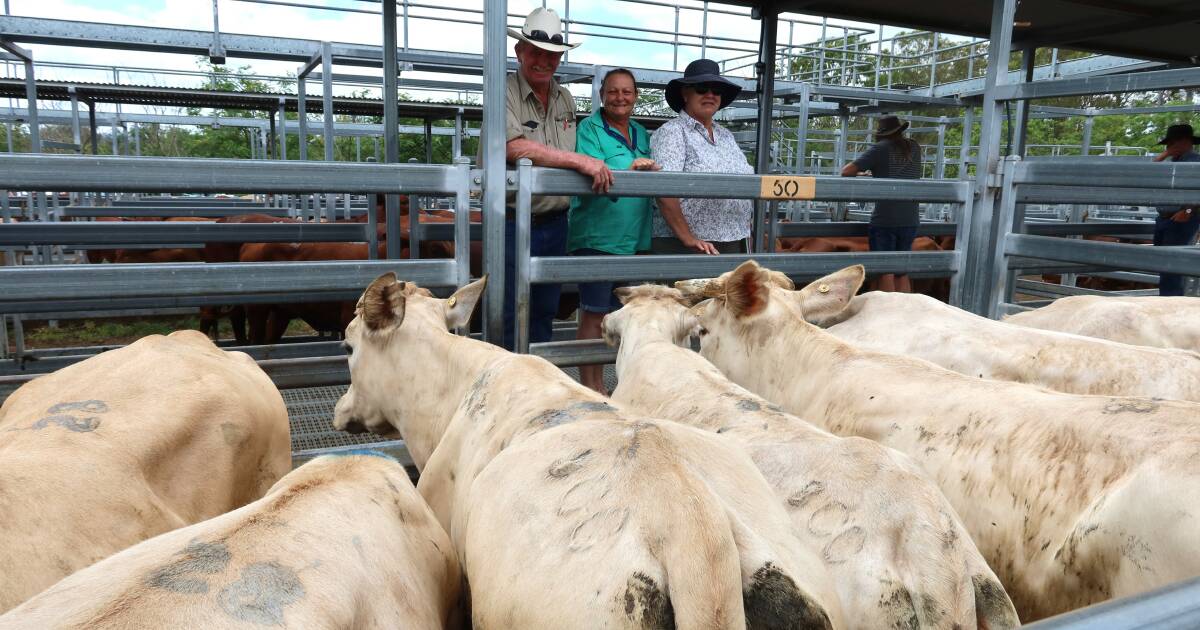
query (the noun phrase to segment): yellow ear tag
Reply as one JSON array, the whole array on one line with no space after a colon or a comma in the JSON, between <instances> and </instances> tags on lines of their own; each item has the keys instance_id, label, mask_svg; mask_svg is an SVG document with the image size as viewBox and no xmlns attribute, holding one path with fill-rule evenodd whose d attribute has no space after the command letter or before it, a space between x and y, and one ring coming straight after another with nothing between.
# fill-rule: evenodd
<instances>
[{"instance_id":1,"label":"yellow ear tag","mask_svg":"<svg viewBox=\"0 0 1200 630\"><path fill-rule=\"evenodd\" d=\"M452 296L448 298L446 303L447 307L452 308L455 306L456 302L456 296Z\"/></svg>"},{"instance_id":2,"label":"yellow ear tag","mask_svg":"<svg viewBox=\"0 0 1200 630\"><path fill-rule=\"evenodd\" d=\"M827 294L830 290L830 286L826 284L822 284L817 287L818 292L822 294Z\"/></svg>"}]
</instances>

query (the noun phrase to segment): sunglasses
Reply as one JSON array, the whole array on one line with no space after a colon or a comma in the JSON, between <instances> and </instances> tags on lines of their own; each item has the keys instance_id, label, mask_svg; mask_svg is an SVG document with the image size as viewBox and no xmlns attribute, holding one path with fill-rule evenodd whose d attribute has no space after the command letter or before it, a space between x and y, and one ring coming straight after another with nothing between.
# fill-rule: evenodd
<instances>
[{"instance_id":1,"label":"sunglasses","mask_svg":"<svg viewBox=\"0 0 1200 630\"><path fill-rule=\"evenodd\" d=\"M564 37L560 34L555 34L552 38L545 30L535 29L525 35L530 39L536 41L561 45L564 43Z\"/></svg>"},{"instance_id":2,"label":"sunglasses","mask_svg":"<svg viewBox=\"0 0 1200 630\"><path fill-rule=\"evenodd\" d=\"M724 86L719 84L700 84L689 87L698 95L705 95L712 93L719 95L723 92Z\"/></svg>"}]
</instances>

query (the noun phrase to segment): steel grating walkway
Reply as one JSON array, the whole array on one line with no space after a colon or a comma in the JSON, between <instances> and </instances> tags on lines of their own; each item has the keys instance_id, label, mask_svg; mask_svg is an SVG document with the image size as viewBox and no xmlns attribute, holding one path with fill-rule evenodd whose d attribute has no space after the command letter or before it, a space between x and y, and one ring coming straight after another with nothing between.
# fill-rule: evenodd
<instances>
[{"instance_id":1,"label":"steel grating walkway","mask_svg":"<svg viewBox=\"0 0 1200 630\"><path fill-rule=\"evenodd\" d=\"M348 386L327 386L280 390L288 410L293 452L379 443L386 441L382 437L372 434L355 435L335 430L332 425L334 407L337 401L347 391ZM616 387L616 375L613 366L605 366L605 380L611 392ZM565 367L564 372L578 380L578 369Z\"/></svg>"}]
</instances>

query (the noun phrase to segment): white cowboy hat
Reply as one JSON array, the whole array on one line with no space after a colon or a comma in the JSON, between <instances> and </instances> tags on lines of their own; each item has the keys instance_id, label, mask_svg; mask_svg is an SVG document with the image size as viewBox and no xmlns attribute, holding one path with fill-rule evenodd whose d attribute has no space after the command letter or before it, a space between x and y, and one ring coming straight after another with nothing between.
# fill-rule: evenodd
<instances>
[{"instance_id":1,"label":"white cowboy hat","mask_svg":"<svg viewBox=\"0 0 1200 630\"><path fill-rule=\"evenodd\" d=\"M579 44L569 44L565 42L562 33L561 19L553 9L543 8L536 8L527 17L521 30L517 31L511 28L507 29L509 36L549 51L556 52L562 52L576 48Z\"/></svg>"}]
</instances>

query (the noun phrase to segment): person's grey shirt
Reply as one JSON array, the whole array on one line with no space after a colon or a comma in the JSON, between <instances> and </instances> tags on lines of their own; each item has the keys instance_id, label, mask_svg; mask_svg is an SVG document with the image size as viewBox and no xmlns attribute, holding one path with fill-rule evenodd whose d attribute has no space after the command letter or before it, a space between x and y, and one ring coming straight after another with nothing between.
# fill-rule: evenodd
<instances>
[{"instance_id":1,"label":"person's grey shirt","mask_svg":"<svg viewBox=\"0 0 1200 630\"><path fill-rule=\"evenodd\" d=\"M922 175L921 146L915 141L909 140L910 153L906 156L900 144L887 140L882 140L873 145L853 162L861 171L870 171L874 178L920 179ZM910 201L880 201L875 203L875 207L870 219L870 225L876 227L910 227L920 225L920 203Z\"/></svg>"},{"instance_id":2,"label":"person's grey shirt","mask_svg":"<svg viewBox=\"0 0 1200 630\"><path fill-rule=\"evenodd\" d=\"M1157 209L1160 217L1170 217L1184 208L1193 206L1182 206L1175 205L1171 206L1158 206ZM1200 162L1200 153L1193 150L1186 153L1171 160L1173 162Z\"/></svg>"}]
</instances>

